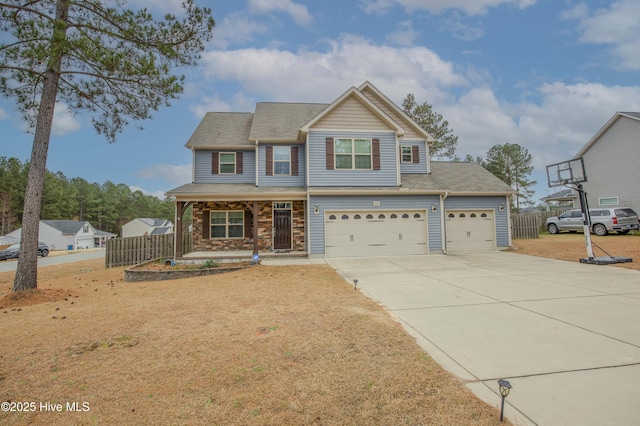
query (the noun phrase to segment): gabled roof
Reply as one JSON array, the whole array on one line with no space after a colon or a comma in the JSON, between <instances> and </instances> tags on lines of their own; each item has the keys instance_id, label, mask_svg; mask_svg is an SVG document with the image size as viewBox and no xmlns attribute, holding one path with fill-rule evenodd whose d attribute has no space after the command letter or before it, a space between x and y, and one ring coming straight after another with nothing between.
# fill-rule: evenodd
<instances>
[{"instance_id":1,"label":"gabled roof","mask_svg":"<svg viewBox=\"0 0 640 426\"><path fill-rule=\"evenodd\" d=\"M245 147L250 148L254 145L249 141L249 136L254 115L253 113L223 112L207 112L185 146L192 149L196 148L221 147L227 147L238 148Z\"/></svg>"},{"instance_id":2,"label":"gabled roof","mask_svg":"<svg viewBox=\"0 0 640 426\"><path fill-rule=\"evenodd\" d=\"M172 228L170 227L157 227L153 229L150 234L153 235L163 235L171 232Z\"/></svg>"},{"instance_id":3,"label":"gabled roof","mask_svg":"<svg viewBox=\"0 0 640 426\"><path fill-rule=\"evenodd\" d=\"M358 100L381 119L388 124L390 128L394 130L398 136L403 136L406 132L403 128L369 99L365 96L355 87L351 87L351 88L329 105L319 114L314 117L300 128L300 131L304 133L308 133L311 127L344 102L344 100L350 97L354 97Z\"/></svg>"},{"instance_id":4,"label":"gabled roof","mask_svg":"<svg viewBox=\"0 0 640 426\"><path fill-rule=\"evenodd\" d=\"M617 121L620 117L626 117L638 121L638 125L640 125L640 112L616 112L612 118L595 134L583 148L579 150L577 154L572 158L575 159L582 157L587 150Z\"/></svg>"},{"instance_id":5,"label":"gabled roof","mask_svg":"<svg viewBox=\"0 0 640 426\"><path fill-rule=\"evenodd\" d=\"M366 81L357 89L362 92L367 89L372 91L378 97L382 100L392 109L405 120L408 125L412 127L413 130L424 136L425 140L428 142L433 142L436 140L428 132L419 125L401 109L393 102L389 99L372 84L368 81Z\"/></svg>"},{"instance_id":6,"label":"gabled roof","mask_svg":"<svg viewBox=\"0 0 640 426\"><path fill-rule=\"evenodd\" d=\"M84 225L89 223L87 221L65 220L41 220L41 222L59 231L63 234L69 234L74 235L78 233L82 229Z\"/></svg>"},{"instance_id":7,"label":"gabled roof","mask_svg":"<svg viewBox=\"0 0 640 426\"><path fill-rule=\"evenodd\" d=\"M572 189L565 189L558 191L540 199L540 200L544 202L549 201L568 201L577 198L577 196Z\"/></svg>"},{"instance_id":8,"label":"gabled roof","mask_svg":"<svg viewBox=\"0 0 640 426\"><path fill-rule=\"evenodd\" d=\"M299 130L306 123L326 108L329 104L311 103L282 103L262 102L257 103L253 121L248 139L252 141L285 141L289 142L302 141Z\"/></svg>"},{"instance_id":9,"label":"gabled roof","mask_svg":"<svg viewBox=\"0 0 640 426\"><path fill-rule=\"evenodd\" d=\"M139 220L150 226L159 227L159 226L163 226L169 222L169 221L165 219L155 218L137 218L137 220Z\"/></svg>"}]
</instances>

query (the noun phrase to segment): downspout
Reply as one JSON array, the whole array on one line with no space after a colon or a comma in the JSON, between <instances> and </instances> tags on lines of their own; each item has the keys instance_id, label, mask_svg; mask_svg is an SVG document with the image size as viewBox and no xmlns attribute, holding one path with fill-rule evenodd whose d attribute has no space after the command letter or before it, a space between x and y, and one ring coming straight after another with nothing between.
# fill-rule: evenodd
<instances>
[{"instance_id":1,"label":"downspout","mask_svg":"<svg viewBox=\"0 0 640 426\"><path fill-rule=\"evenodd\" d=\"M308 257L310 254L310 234L309 229L311 221L310 199L310 195L308 190L310 183L309 175L310 177L309 168L310 167L309 160L309 132L307 132L305 138L305 164L304 168L305 172L305 181L306 201L305 212L306 210L305 229L305 248Z\"/></svg>"},{"instance_id":2,"label":"downspout","mask_svg":"<svg viewBox=\"0 0 640 426\"><path fill-rule=\"evenodd\" d=\"M401 175L401 169L400 171L401 165L400 146L400 142L397 133L395 134L396 146L395 151L396 159L396 163L397 185L398 187L402 186Z\"/></svg>"},{"instance_id":3,"label":"downspout","mask_svg":"<svg viewBox=\"0 0 640 426\"><path fill-rule=\"evenodd\" d=\"M511 195L508 195L505 197L506 199L507 222L508 226L507 228L508 232L508 243L510 249L512 246L512 227L511 206Z\"/></svg>"},{"instance_id":4,"label":"downspout","mask_svg":"<svg viewBox=\"0 0 640 426\"><path fill-rule=\"evenodd\" d=\"M195 183L195 171L196 157L195 150L196 149L192 148L192 183Z\"/></svg>"},{"instance_id":5,"label":"downspout","mask_svg":"<svg viewBox=\"0 0 640 426\"><path fill-rule=\"evenodd\" d=\"M311 185L309 179L310 175L309 170L310 165L309 162L309 133L307 132L305 139L305 184L307 188Z\"/></svg>"},{"instance_id":6,"label":"downspout","mask_svg":"<svg viewBox=\"0 0 640 426\"><path fill-rule=\"evenodd\" d=\"M256 157L255 166L255 176L256 174L255 186L258 187L259 185L259 142L257 138L254 142L255 144L255 159Z\"/></svg>"},{"instance_id":7,"label":"downspout","mask_svg":"<svg viewBox=\"0 0 640 426\"><path fill-rule=\"evenodd\" d=\"M443 254L447 254L446 237L446 223L444 203L445 200L448 196L448 191L444 192L446 193L440 195L440 200L441 222L442 245L442 248Z\"/></svg>"}]
</instances>

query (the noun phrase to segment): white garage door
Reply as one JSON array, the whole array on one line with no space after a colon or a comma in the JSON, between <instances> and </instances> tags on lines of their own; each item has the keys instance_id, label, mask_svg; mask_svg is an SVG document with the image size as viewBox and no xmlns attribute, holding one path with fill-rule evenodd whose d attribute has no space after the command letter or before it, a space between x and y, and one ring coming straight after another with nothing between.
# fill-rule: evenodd
<instances>
[{"instance_id":1,"label":"white garage door","mask_svg":"<svg viewBox=\"0 0 640 426\"><path fill-rule=\"evenodd\" d=\"M399 210L397 211L337 211L325 213L325 256L330 257L349 257L417 254L427 254L427 230L426 211L419 211Z\"/></svg>"},{"instance_id":2,"label":"white garage door","mask_svg":"<svg viewBox=\"0 0 640 426\"><path fill-rule=\"evenodd\" d=\"M495 225L494 212L490 210L446 210L446 229L447 251L451 252L460 251L475 251L492 250L496 248L495 235Z\"/></svg>"}]
</instances>

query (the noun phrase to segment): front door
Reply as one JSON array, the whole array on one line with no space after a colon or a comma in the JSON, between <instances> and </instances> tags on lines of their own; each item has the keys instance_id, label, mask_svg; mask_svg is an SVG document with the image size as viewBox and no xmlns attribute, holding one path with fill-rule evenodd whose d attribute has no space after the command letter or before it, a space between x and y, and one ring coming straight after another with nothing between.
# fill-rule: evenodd
<instances>
[{"instance_id":1,"label":"front door","mask_svg":"<svg viewBox=\"0 0 640 426\"><path fill-rule=\"evenodd\" d=\"M274 250L287 250L291 249L291 210L288 209L284 210L274 210Z\"/></svg>"}]
</instances>

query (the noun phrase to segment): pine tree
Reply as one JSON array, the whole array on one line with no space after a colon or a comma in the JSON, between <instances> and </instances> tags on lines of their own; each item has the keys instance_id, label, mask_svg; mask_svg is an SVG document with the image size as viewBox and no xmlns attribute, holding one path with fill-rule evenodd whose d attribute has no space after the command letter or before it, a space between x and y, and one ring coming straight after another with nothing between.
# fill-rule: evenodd
<instances>
[{"instance_id":1,"label":"pine tree","mask_svg":"<svg viewBox=\"0 0 640 426\"><path fill-rule=\"evenodd\" d=\"M0 31L4 32L0 48L0 93L13 100L25 120L32 126L34 137L27 183L22 223L23 230L18 265L14 281L13 292L37 288L37 241L47 157L55 104L62 100L73 113L87 112L91 114L94 128L112 143L130 119L136 120L149 119L152 112L182 93L184 78L171 74L174 67L195 65L214 25L210 9L195 7L193 0L183 2L184 18L169 14L156 21L146 9L135 11L124 8L126 1L79 0L36 0L27 2L19 0L5 0L0 6Z\"/></svg>"}]
</instances>

